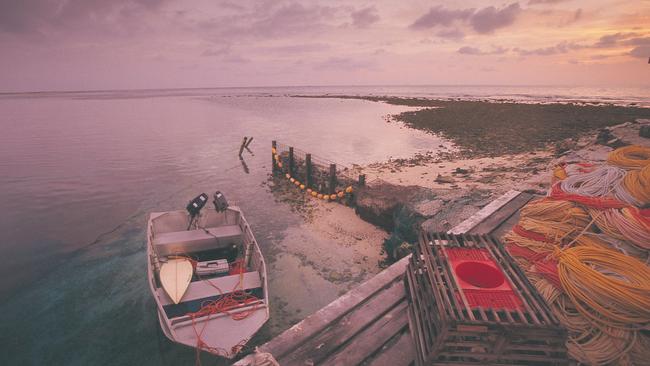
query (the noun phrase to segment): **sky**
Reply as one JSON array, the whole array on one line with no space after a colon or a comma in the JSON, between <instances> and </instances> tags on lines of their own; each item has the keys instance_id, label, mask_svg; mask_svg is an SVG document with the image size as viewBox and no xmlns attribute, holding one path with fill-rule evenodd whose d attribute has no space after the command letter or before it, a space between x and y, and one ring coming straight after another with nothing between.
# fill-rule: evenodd
<instances>
[{"instance_id":1,"label":"sky","mask_svg":"<svg viewBox=\"0 0 650 366\"><path fill-rule=\"evenodd\" d=\"M133 0L0 0L0 92L63 90L142 89L247 86L343 85L537 85L650 86L650 0L624 1L589 0L459 1L363 1Z\"/></svg>"}]
</instances>

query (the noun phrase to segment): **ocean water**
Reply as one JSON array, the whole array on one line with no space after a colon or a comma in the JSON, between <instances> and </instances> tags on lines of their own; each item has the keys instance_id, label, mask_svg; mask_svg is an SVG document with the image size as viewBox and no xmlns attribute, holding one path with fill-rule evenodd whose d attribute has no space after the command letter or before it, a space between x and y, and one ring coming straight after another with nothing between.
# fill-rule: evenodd
<instances>
[{"instance_id":1,"label":"ocean water","mask_svg":"<svg viewBox=\"0 0 650 366\"><path fill-rule=\"evenodd\" d=\"M265 185L270 175L270 140L280 141L344 165L368 163L394 157L404 157L439 146L444 140L385 121L385 117L410 108L359 100L294 98L290 95L348 94L477 99L509 99L527 102L562 101L591 101L650 106L649 88L623 89L491 87L298 87L294 88L251 88L0 94L0 200L3 210L0 216L0 321L1 365L176 365L194 363L194 351L168 342L159 329L154 304L145 281L145 253L144 228L148 212L183 208L188 200L202 192L223 191L231 203L242 207L264 253L270 253L286 236L300 231L301 218L286 205L277 202ZM317 292L324 279L315 279L282 301L295 302L304 316L335 299L336 291ZM272 296L272 317L281 318L267 336L289 326L294 319L285 319ZM292 286L292 280L271 274L270 287L272 295ZM243 136L253 136L252 154L245 153L245 167L236 155ZM301 271L296 261L283 261L281 266L296 266L293 272Z\"/></svg>"},{"instance_id":2,"label":"ocean water","mask_svg":"<svg viewBox=\"0 0 650 366\"><path fill-rule=\"evenodd\" d=\"M231 203L241 206L265 254L273 251L288 233L299 238L301 218L275 199L265 184L270 174L270 149L273 138L342 164L366 163L394 156L405 156L441 143L435 137L384 121L386 116L406 108L358 100L249 96L229 97L209 94L169 95L118 93L104 95L82 94L25 95L0 98L0 201L5 209L0 216L1 249L0 266L0 343L3 349L0 363L10 365L188 364L195 361L191 349L169 343L159 331L154 304L145 281L145 252L144 231L148 212L184 208L187 202L201 192L223 191ZM277 332L297 319L282 319L282 301L294 302L304 317L336 298L336 288L318 292L325 279L307 278L305 287L291 292L292 299L274 299L272 295L294 285L291 279L270 274L271 308ZM253 136L252 153L244 153L245 169L237 154L243 136ZM300 261L283 259L283 273L300 273Z\"/></svg>"}]
</instances>

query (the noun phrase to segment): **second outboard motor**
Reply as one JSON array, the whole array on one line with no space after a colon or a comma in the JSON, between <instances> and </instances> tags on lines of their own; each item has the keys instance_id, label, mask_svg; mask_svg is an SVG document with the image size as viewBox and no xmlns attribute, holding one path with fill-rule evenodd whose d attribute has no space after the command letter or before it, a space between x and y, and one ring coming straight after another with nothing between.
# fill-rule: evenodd
<instances>
[{"instance_id":1,"label":"second outboard motor","mask_svg":"<svg viewBox=\"0 0 650 366\"><path fill-rule=\"evenodd\" d=\"M225 197L220 191L216 191L213 196L214 198L213 202L215 207L216 212L222 212L226 210L229 206L229 205Z\"/></svg>"}]
</instances>

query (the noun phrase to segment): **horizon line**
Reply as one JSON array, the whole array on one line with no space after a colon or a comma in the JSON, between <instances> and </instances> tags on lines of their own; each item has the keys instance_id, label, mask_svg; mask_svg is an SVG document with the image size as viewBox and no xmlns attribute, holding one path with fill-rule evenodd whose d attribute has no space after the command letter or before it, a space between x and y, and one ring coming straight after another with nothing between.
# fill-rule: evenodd
<instances>
[{"instance_id":1,"label":"horizon line","mask_svg":"<svg viewBox=\"0 0 650 366\"><path fill-rule=\"evenodd\" d=\"M281 88L313 88L326 87L330 88L339 87L473 87L471 86L480 87L562 87L567 88L571 87L612 88L619 88L623 87L628 88L632 87L641 88L650 88L650 85L607 85L567 84L355 84L351 85L339 84L326 84L322 85L277 85L255 86L220 86L198 87L178 87L144 88L92 89L82 90L44 90L22 91L0 91L0 95L27 94L56 93L87 93L110 92L138 92L171 90L197 90L220 89L258 89Z\"/></svg>"}]
</instances>

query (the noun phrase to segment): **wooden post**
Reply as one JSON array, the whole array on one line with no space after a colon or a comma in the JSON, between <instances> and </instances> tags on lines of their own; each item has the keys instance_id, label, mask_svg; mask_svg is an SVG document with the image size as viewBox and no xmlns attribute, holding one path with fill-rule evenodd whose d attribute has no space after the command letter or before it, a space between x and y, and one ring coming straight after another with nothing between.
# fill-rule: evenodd
<instances>
[{"instance_id":1,"label":"wooden post","mask_svg":"<svg viewBox=\"0 0 650 366\"><path fill-rule=\"evenodd\" d=\"M275 175L277 172L277 168L274 154L272 152L272 173ZM272 149L277 149L277 144L275 140L273 140L272 143ZM276 150L275 150L276 152L278 151Z\"/></svg>"},{"instance_id":2,"label":"wooden post","mask_svg":"<svg viewBox=\"0 0 650 366\"><path fill-rule=\"evenodd\" d=\"M253 137L250 137L250 140L249 138L245 145L245 148L249 148L248 147L253 140Z\"/></svg>"},{"instance_id":3,"label":"wooden post","mask_svg":"<svg viewBox=\"0 0 650 366\"><path fill-rule=\"evenodd\" d=\"M247 140L247 136L246 138L245 136L239 150L239 156L241 156L244 148L246 144Z\"/></svg>"},{"instance_id":4,"label":"wooden post","mask_svg":"<svg viewBox=\"0 0 650 366\"><path fill-rule=\"evenodd\" d=\"M313 183L312 180L312 169L311 154L307 152L305 160L306 168L306 187L311 188Z\"/></svg>"},{"instance_id":5,"label":"wooden post","mask_svg":"<svg viewBox=\"0 0 650 366\"><path fill-rule=\"evenodd\" d=\"M292 176L294 176L294 149L293 147L289 147L289 174Z\"/></svg>"},{"instance_id":6,"label":"wooden post","mask_svg":"<svg viewBox=\"0 0 650 366\"><path fill-rule=\"evenodd\" d=\"M366 178L365 174L361 174L359 175L358 184L360 186L365 186L365 182Z\"/></svg>"},{"instance_id":7,"label":"wooden post","mask_svg":"<svg viewBox=\"0 0 650 366\"><path fill-rule=\"evenodd\" d=\"M336 189L337 182L336 175L336 164L330 164L329 179L329 194L334 194Z\"/></svg>"}]
</instances>

